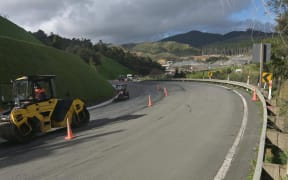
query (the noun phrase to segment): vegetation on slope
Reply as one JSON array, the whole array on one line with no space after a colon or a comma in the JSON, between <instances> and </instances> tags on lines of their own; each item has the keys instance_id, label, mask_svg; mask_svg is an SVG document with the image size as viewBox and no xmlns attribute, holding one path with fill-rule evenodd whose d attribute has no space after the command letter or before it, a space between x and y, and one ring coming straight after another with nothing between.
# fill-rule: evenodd
<instances>
[{"instance_id":1,"label":"vegetation on slope","mask_svg":"<svg viewBox=\"0 0 288 180\"><path fill-rule=\"evenodd\" d=\"M193 47L201 48L201 47L206 45L212 43L219 41L222 39L222 35L219 34L205 33L198 31L190 31L190 32L182 34L180 34L163 39L160 41L174 41L180 43L188 44L192 46Z\"/></svg>"},{"instance_id":2,"label":"vegetation on slope","mask_svg":"<svg viewBox=\"0 0 288 180\"><path fill-rule=\"evenodd\" d=\"M252 48L253 43L258 43L265 39L271 37L276 34L271 33L267 33L250 29L245 30L247 31L233 31L223 35L220 34L206 33L198 31L194 31L169 37L160 41L174 41L180 43L186 43L194 47L201 48L203 54L207 55L212 54L219 54L227 56L245 54L251 54Z\"/></svg>"},{"instance_id":3,"label":"vegetation on slope","mask_svg":"<svg viewBox=\"0 0 288 180\"><path fill-rule=\"evenodd\" d=\"M224 47L222 46L229 47L228 45L235 47L252 46L252 44L266 38L272 37L273 33L267 33L250 29L245 30L247 31L235 31L222 35L220 34L206 33L198 31L194 31L169 37L162 40L160 41L173 41L181 43L185 43L190 45L193 47L201 48L206 47Z\"/></svg>"},{"instance_id":4,"label":"vegetation on slope","mask_svg":"<svg viewBox=\"0 0 288 180\"><path fill-rule=\"evenodd\" d=\"M130 74L134 74L136 73L132 71L126 67L111 59L103 56L102 58L101 56L101 65L97 65L96 68L98 73L102 75L104 78L109 79L109 80L118 78L119 75L124 74L122 75Z\"/></svg>"},{"instance_id":5,"label":"vegetation on slope","mask_svg":"<svg viewBox=\"0 0 288 180\"><path fill-rule=\"evenodd\" d=\"M149 43L149 42L136 45L133 49L133 51L137 51L145 53L150 53L154 55L156 54L165 53L170 53L177 56L187 56L191 55L200 54L200 50L192 47L191 46L187 44L183 44L175 42L171 42L171 41L169 42L155 42Z\"/></svg>"},{"instance_id":6,"label":"vegetation on slope","mask_svg":"<svg viewBox=\"0 0 288 180\"><path fill-rule=\"evenodd\" d=\"M202 53L199 49L191 47L190 45L170 41L168 42L148 42L136 44L127 44L122 45L122 47L132 52L134 52L142 56L147 56L151 58L155 61L163 59L168 60L176 60L182 58L180 57L184 57L196 55L200 55Z\"/></svg>"},{"instance_id":7,"label":"vegetation on slope","mask_svg":"<svg viewBox=\"0 0 288 180\"><path fill-rule=\"evenodd\" d=\"M5 83L19 76L37 74L55 74L56 76L57 95L64 98L68 96L81 98L87 102L92 103L104 100L112 96L114 91L110 84L103 78L92 68L88 64L84 63L82 59L77 56L61 51L51 47L37 45L7 38L0 38L0 62L1 64L0 69L1 83Z\"/></svg>"},{"instance_id":8,"label":"vegetation on slope","mask_svg":"<svg viewBox=\"0 0 288 180\"><path fill-rule=\"evenodd\" d=\"M56 80L57 94L59 98L76 97L81 98L89 104L99 102L112 97L115 92L111 85L93 68L89 64L84 62L80 57L45 45L40 41L22 28L18 26L6 19L0 16L0 64L1 62L0 71L0 98L3 95L7 96L11 92L8 85L10 81L20 76L40 74L52 74L56 75Z\"/></svg>"},{"instance_id":9,"label":"vegetation on slope","mask_svg":"<svg viewBox=\"0 0 288 180\"><path fill-rule=\"evenodd\" d=\"M91 40L85 39L74 39L76 38L70 39L64 38L54 34L47 36L43 31L39 30L38 32L32 34L36 37L42 42L47 45L75 54L81 57L86 63L93 64L99 69L100 67L100 72L103 73L103 69L109 70L109 68L101 67L103 62L103 66L108 64L112 61L104 62L108 59L116 61L112 64L114 65L113 69L122 74L126 73L128 68L130 69L130 72L134 72L141 75L147 75L155 69L161 71L161 67L159 64L152 62L151 58L138 56L129 52L125 52L121 47L113 46L109 45L100 41L96 44L92 44ZM108 74L115 74L115 72L104 72L104 76L107 77L107 73ZM119 71L123 68L123 72ZM109 77L115 77L113 76L108 76ZM126 69L123 66L127 67Z\"/></svg>"}]
</instances>

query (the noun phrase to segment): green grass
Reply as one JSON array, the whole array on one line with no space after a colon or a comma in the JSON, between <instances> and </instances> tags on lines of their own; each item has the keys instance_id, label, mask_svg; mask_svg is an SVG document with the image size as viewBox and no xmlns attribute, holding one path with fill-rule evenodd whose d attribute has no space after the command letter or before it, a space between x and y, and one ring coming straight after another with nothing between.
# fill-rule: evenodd
<instances>
[{"instance_id":1,"label":"green grass","mask_svg":"<svg viewBox=\"0 0 288 180\"><path fill-rule=\"evenodd\" d=\"M252 160L250 164L249 174L248 175L247 180L253 180L254 173L255 171L256 164L256 160Z\"/></svg>"},{"instance_id":2,"label":"green grass","mask_svg":"<svg viewBox=\"0 0 288 180\"><path fill-rule=\"evenodd\" d=\"M268 146L271 150L271 154L267 154L266 152L264 159L264 162L268 163L279 164L283 165L287 164L287 152L284 152L280 149L274 145L270 145Z\"/></svg>"},{"instance_id":3,"label":"green grass","mask_svg":"<svg viewBox=\"0 0 288 180\"><path fill-rule=\"evenodd\" d=\"M80 97L88 103L93 103L101 101L110 97L113 95L114 91L110 84L94 69L83 61L80 57L49 47L42 45L30 43L13 39L0 37L0 72L1 82L6 82L19 76L35 74L55 74L56 76L57 95L64 98L68 93L72 97Z\"/></svg>"},{"instance_id":4,"label":"green grass","mask_svg":"<svg viewBox=\"0 0 288 180\"><path fill-rule=\"evenodd\" d=\"M111 80L111 79L115 79L121 74L125 74L123 75L130 74L134 74L136 73L132 71L126 67L113 60L109 58L101 56L101 65L96 67L98 73L102 75L105 78Z\"/></svg>"},{"instance_id":5,"label":"green grass","mask_svg":"<svg viewBox=\"0 0 288 180\"><path fill-rule=\"evenodd\" d=\"M235 72L235 69L237 69L240 67L232 67L231 69L232 71L229 76L230 80L232 81L247 82L248 76L249 74L250 84L257 84L259 73L259 68L257 65L253 64L251 64L243 66L242 72ZM213 73L212 79L228 80L227 79L228 75L227 73L227 69L226 67L224 68L220 68L211 70ZM209 78L208 75L208 71L202 71L200 72L196 72L187 74L186 77L189 78L201 79L204 76L205 79Z\"/></svg>"}]
</instances>

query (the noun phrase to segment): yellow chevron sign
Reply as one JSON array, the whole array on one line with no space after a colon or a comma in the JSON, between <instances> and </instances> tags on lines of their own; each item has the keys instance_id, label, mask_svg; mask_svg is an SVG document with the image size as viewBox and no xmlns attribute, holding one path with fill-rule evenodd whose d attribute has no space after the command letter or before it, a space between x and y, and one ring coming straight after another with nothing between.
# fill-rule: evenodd
<instances>
[{"instance_id":1,"label":"yellow chevron sign","mask_svg":"<svg viewBox=\"0 0 288 180\"><path fill-rule=\"evenodd\" d=\"M210 79L213 75L213 72L209 71L208 73L208 77L210 77Z\"/></svg>"},{"instance_id":2,"label":"yellow chevron sign","mask_svg":"<svg viewBox=\"0 0 288 180\"><path fill-rule=\"evenodd\" d=\"M264 72L262 74L262 83L270 83L268 82L272 80L272 73Z\"/></svg>"}]
</instances>

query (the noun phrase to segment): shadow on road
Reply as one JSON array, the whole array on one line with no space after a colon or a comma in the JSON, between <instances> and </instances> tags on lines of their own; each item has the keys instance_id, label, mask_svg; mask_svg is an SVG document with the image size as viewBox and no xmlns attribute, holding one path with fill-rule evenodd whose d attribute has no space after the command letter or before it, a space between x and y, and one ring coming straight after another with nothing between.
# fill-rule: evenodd
<instances>
[{"instance_id":1,"label":"shadow on road","mask_svg":"<svg viewBox=\"0 0 288 180\"><path fill-rule=\"evenodd\" d=\"M124 132L126 130L122 129L103 133L97 133L94 131L87 131L91 130L112 124L127 121L134 120L141 117L146 115L126 115L124 116L111 119L101 119L93 120L85 126L73 130L74 135L76 135L76 138L69 141L63 140L66 135L66 128L60 129L41 136L35 137L30 143L24 144L16 144L5 142L0 144L0 170L2 168L11 166L19 164L27 163L31 161L52 155L55 150L63 149L67 148L71 149L74 145L77 149L82 143L86 143L90 141L95 141L97 138L110 135Z\"/></svg>"}]
</instances>

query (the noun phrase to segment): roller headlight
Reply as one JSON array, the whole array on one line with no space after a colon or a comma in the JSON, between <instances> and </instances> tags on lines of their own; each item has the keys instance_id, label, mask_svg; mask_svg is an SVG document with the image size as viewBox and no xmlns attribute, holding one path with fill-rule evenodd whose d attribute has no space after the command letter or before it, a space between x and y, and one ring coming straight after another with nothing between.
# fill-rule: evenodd
<instances>
[{"instance_id":1,"label":"roller headlight","mask_svg":"<svg viewBox=\"0 0 288 180\"><path fill-rule=\"evenodd\" d=\"M0 115L0 120L3 121L9 121L10 120L10 116L8 115Z\"/></svg>"}]
</instances>

